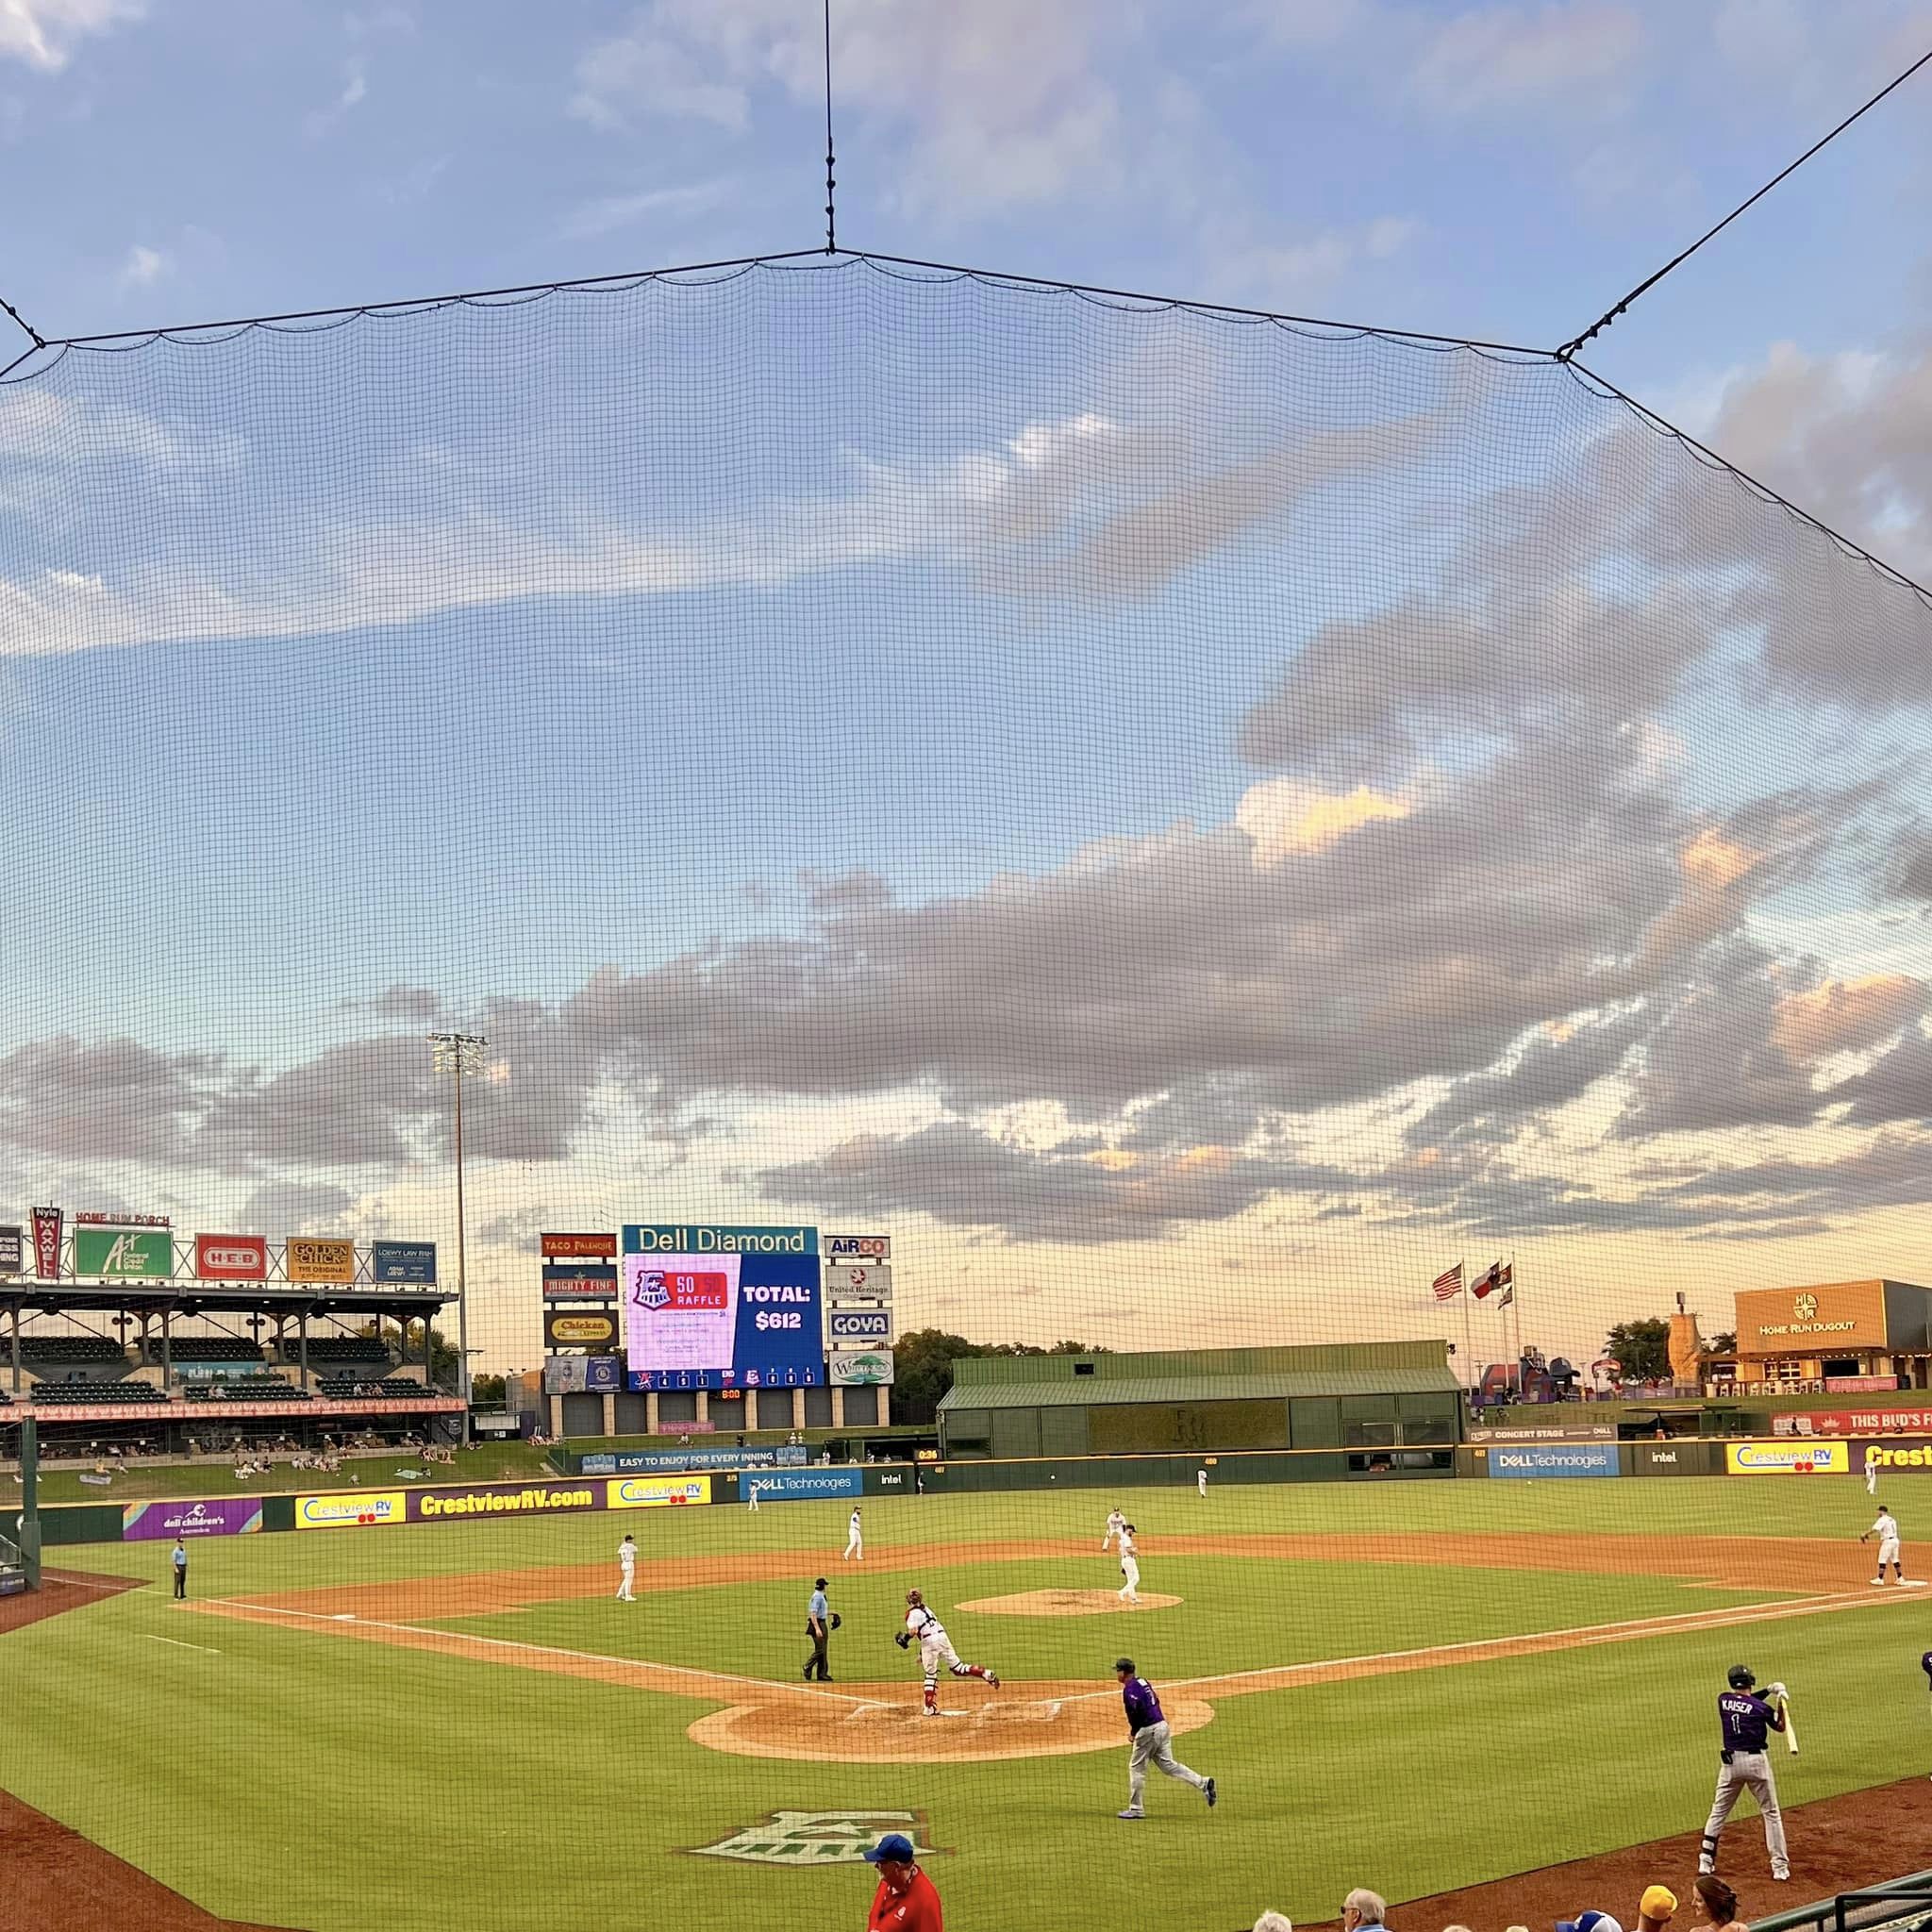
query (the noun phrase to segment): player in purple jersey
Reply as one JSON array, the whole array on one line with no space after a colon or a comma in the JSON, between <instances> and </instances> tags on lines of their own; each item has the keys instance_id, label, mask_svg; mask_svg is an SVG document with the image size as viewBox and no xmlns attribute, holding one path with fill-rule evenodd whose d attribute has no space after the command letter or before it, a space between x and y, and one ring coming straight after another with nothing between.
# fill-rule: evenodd
<instances>
[{"instance_id":1,"label":"player in purple jersey","mask_svg":"<svg viewBox=\"0 0 1932 1932\"><path fill-rule=\"evenodd\" d=\"M1200 1774L1178 1761L1172 1750L1170 1727L1152 1685L1137 1674L1133 1659L1122 1657L1115 1666L1131 1736L1129 1773L1129 1806L1117 1816L1127 1820L1144 1818L1143 1800L1147 1764L1151 1760L1164 1774L1201 1790L1210 1809L1217 1802L1216 1780Z\"/></svg>"},{"instance_id":2,"label":"player in purple jersey","mask_svg":"<svg viewBox=\"0 0 1932 1932\"><path fill-rule=\"evenodd\" d=\"M1785 1732L1782 1683L1769 1686L1769 1700L1754 1695L1755 1674L1746 1667L1737 1664L1727 1674L1728 1689L1717 1698L1721 1728L1721 1765L1715 1794L1701 1843L1698 1871L1704 1875L1714 1872L1721 1835L1737 1800L1746 1789L1757 1798L1762 1814L1766 1843L1774 1881L1790 1878L1788 1849L1776 1790L1765 1747L1770 1732Z\"/></svg>"}]
</instances>

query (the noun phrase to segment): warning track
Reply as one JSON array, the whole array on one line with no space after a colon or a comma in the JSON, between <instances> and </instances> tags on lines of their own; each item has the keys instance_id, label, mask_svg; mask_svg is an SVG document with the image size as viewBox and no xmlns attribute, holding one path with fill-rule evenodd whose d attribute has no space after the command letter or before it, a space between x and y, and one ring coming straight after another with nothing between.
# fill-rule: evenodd
<instances>
[{"instance_id":1,"label":"warning track","mask_svg":"<svg viewBox=\"0 0 1932 1932\"><path fill-rule=\"evenodd\" d=\"M721 1706L689 1726L693 1741L734 1755L839 1762L975 1761L1073 1754L1115 1747L1121 1740L1116 1688L1089 1681L1008 1681L996 1693L976 1683L945 1682L946 1719L924 1720L912 1680L821 1686L773 1681L427 1626L423 1620L499 1614L534 1605L608 1594L610 1566L602 1563L342 1587L201 1602L200 1614L264 1623L699 1700ZM1622 1575L1635 1573L1787 1593L1746 1604L1163 1682L1164 1706L1176 1735L1210 1723L1215 1701L1233 1696L1830 1613L1874 1609L1912 1598L1871 1591L1842 1545L1807 1541L1738 1538L1684 1539L1662 1544L1627 1537L1270 1536L1162 1538L1161 1553L1320 1562L1379 1563ZM776 1552L640 1562L635 1587L648 1592L812 1576L824 1564L816 1553ZM1041 1558L1091 1561L1091 1543L1045 1540L910 1546L868 1558L868 1569L901 1572Z\"/></svg>"}]
</instances>

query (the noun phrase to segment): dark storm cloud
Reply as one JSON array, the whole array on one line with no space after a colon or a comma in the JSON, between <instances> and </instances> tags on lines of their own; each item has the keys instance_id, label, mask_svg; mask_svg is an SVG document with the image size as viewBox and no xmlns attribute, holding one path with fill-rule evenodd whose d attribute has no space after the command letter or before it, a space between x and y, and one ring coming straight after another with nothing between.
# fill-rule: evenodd
<instances>
[{"instance_id":1,"label":"dark storm cloud","mask_svg":"<svg viewBox=\"0 0 1932 1932\"><path fill-rule=\"evenodd\" d=\"M1774 1158L1719 1169L1678 1186L1679 1195L1707 1202L1761 1203L1765 1215L1842 1217L1878 1208L1921 1206L1932 1200L1932 1137L1893 1131L1841 1158L1822 1159Z\"/></svg>"},{"instance_id":2,"label":"dark storm cloud","mask_svg":"<svg viewBox=\"0 0 1932 1932\"><path fill-rule=\"evenodd\" d=\"M1907 1033L1892 1048L1878 1057L1868 1070L1832 1088L1826 1096L1829 1101L1851 1101L1844 1119L1851 1125L1873 1126L1905 1122L1932 1121L1932 1041L1916 1029Z\"/></svg>"},{"instance_id":3,"label":"dark storm cloud","mask_svg":"<svg viewBox=\"0 0 1932 1932\"><path fill-rule=\"evenodd\" d=\"M171 1166L193 1158L197 1126L222 1094L225 1077L220 1057L196 1053L166 1055L122 1037L91 1045L64 1036L23 1045L0 1059L0 1139L34 1153L80 1159L132 1159Z\"/></svg>"}]
</instances>

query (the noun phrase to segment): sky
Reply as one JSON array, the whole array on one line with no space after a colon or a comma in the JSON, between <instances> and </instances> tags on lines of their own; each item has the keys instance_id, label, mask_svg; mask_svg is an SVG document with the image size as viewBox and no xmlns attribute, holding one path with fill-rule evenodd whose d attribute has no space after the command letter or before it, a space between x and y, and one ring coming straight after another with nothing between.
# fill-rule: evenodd
<instances>
[{"instance_id":1,"label":"sky","mask_svg":"<svg viewBox=\"0 0 1932 1932\"><path fill-rule=\"evenodd\" d=\"M1542 361L1235 319L1214 304L1545 348L1566 340L1932 42L1932 6L1255 3L1216 8L834 3L840 241L873 253L1188 298L1201 308L1126 304L834 258L284 331L208 332L28 356L0 387L0 857L17 887L0 954L0 1203L172 1213L180 1228L454 1238L447 1108L421 1034L463 1025L492 1042L469 1124L474 1327L490 1367L535 1364L537 1232L640 1220L789 1221L894 1235L903 1324L1140 1345L1464 1332L1427 1292L1441 1267L1516 1257L1526 1340L1587 1359L1608 1322L1686 1302L1717 1330L1738 1287L1932 1272L1932 803L1925 781L1932 621L1922 600L1574 375ZM676 0L567 11L23 0L0 13L0 148L16 173L0 292L51 340L809 250L824 238L820 13L785 0ZM1926 81L1909 85L1591 344L1590 367L1906 574L1932 574L1932 369L1924 258L1891 213L1924 192Z\"/></svg>"}]
</instances>

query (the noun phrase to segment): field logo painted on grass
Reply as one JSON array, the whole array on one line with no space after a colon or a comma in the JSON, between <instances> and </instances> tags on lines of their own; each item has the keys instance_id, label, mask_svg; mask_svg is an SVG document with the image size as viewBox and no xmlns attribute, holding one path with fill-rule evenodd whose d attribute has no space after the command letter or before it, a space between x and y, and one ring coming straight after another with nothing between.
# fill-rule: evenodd
<instances>
[{"instance_id":1,"label":"field logo painted on grass","mask_svg":"<svg viewBox=\"0 0 1932 1932\"><path fill-rule=\"evenodd\" d=\"M1851 1468L1849 1447L1843 1441L1781 1443L1749 1442L1725 1444L1727 1473L1738 1474L1848 1474Z\"/></svg>"},{"instance_id":2,"label":"field logo painted on grass","mask_svg":"<svg viewBox=\"0 0 1932 1932\"><path fill-rule=\"evenodd\" d=\"M606 1481L607 1507L611 1509L708 1504L710 1500L710 1476L701 1474L674 1478L619 1477Z\"/></svg>"},{"instance_id":3,"label":"field logo painted on grass","mask_svg":"<svg viewBox=\"0 0 1932 1932\"><path fill-rule=\"evenodd\" d=\"M146 1541L256 1533L261 1529L262 1505L258 1498L206 1499L184 1503L158 1501L124 1505L122 1535L125 1541Z\"/></svg>"},{"instance_id":4,"label":"field logo painted on grass","mask_svg":"<svg viewBox=\"0 0 1932 1932\"><path fill-rule=\"evenodd\" d=\"M692 1854L763 1864L797 1867L862 1862L863 1852L888 1832L900 1832L911 1840L919 1858L940 1856L939 1849L925 1841L925 1814L912 1811L865 1810L829 1810L825 1811L777 1811L758 1824L743 1827L713 1844L690 1849Z\"/></svg>"},{"instance_id":5,"label":"field logo painted on grass","mask_svg":"<svg viewBox=\"0 0 1932 1932\"><path fill-rule=\"evenodd\" d=\"M374 1526L405 1522L407 1515L408 1495L402 1491L358 1493L355 1491L296 1496L295 1503L295 1526L298 1530L352 1526Z\"/></svg>"}]
</instances>

